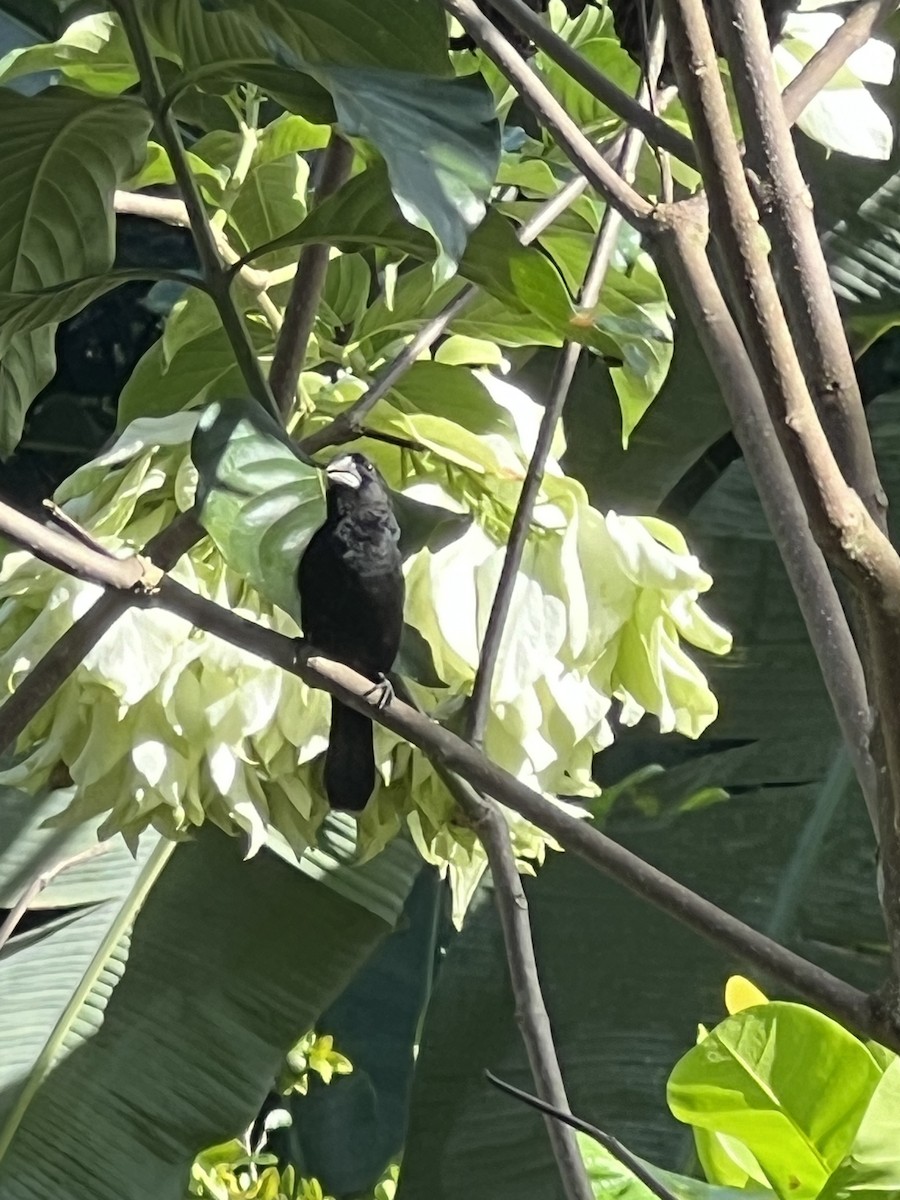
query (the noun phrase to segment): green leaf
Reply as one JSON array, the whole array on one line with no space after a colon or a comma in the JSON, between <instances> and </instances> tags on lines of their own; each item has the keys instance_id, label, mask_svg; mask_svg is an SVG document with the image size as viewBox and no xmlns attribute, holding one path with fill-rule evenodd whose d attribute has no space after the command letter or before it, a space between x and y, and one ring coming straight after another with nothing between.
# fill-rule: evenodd
<instances>
[{"instance_id":1,"label":"green leaf","mask_svg":"<svg viewBox=\"0 0 900 1200\"><path fill-rule=\"evenodd\" d=\"M500 133L490 93L479 76L445 81L418 74L331 66L317 69L315 74L332 93L340 125L348 135L365 137L375 145L386 161L391 187L406 220L432 236L439 250L434 269L435 283L442 283L455 272L472 231L483 220L500 159Z\"/></svg>"},{"instance_id":2,"label":"green leaf","mask_svg":"<svg viewBox=\"0 0 900 1200\"><path fill-rule=\"evenodd\" d=\"M801 1005L778 1002L747 1009L727 1019L681 1059L670 1076L667 1100L678 1120L736 1138L752 1152L779 1196L815 1197L850 1148L855 1133L882 1073L865 1046L831 1019Z\"/></svg>"},{"instance_id":3,"label":"green leaf","mask_svg":"<svg viewBox=\"0 0 900 1200\"><path fill-rule=\"evenodd\" d=\"M446 21L440 5L433 0L409 0L402 4L379 5L375 11L368 0L344 0L339 5L330 0L203 0L198 6L217 12L232 10L246 15L245 29L258 36L263 31L279 44L279 49L312 63L411 70L446 76L452 73L447 51Z\"/></svg>"},{"instance_id":4,"label":"green leaf","mask_svg":"<svg viewBox=\"0 0 900 1200\"><path fill-rule=\"evenodd\" d=\"M653 1194L646 1185L638 1181L623 1164L588 1135L578 1132L576 1136L581 1154L596 1195L613 1195L618 1200L648 1200ZM667 1171L641 1160L644 1167L679 1200L774 1200L774 1194L767 1190L742 1189L712 1185L686 1176Z\"/></svg>"},{"instance_id":5,"label":"green leaf","mask_svg":"<svg viewBox=\"0 0 900 1200\"><path fill-rule=\"evenodd\" d=\"M574 310L567 290L556 268L540 250L518 243L512 224L492 209L472 234L459 268L461 274L513 310L535 319L545 341L559 345L565 337L579 338L606 351L616 352L615 342L598 330L573 323ZM351 180L333 196L321 203L297 228L263 249L270 250L324 240L341 247L378 245L428 262L434 251L429 237L404 220L390 192L384 170L376 166Z\"/></svg>"},{"instance_id":6,"label":"green leaf","mask_svg":"<svg viewBox=\"0 0 900 1200\"><path fill-rule=\"evenodd\" d=\"M29 1036L47 1022L66 1053L31 1094L21 1091L27 1065L21 1052L2 1056L2 1071L19 1085L14 1113L1 1128L4 1191L9 1200L58 1198L61 1179L69 1200L115 1200L144 1194L150 1179L156 1200L183 1200L191 1160L200 1149L248 1127L289 1048L310 1027L392 925L329 885L331 874L359 880L358 893L369 888L370 867L351 867L325 854L313 875L304 860L299 871L266 852L243 862L239 841L203 828L195 842L159 851L126 897L17 940L0 961L0 1021L21 1038L27 1012ZM421 863L410 845L395 840L375 872L394 921ZM172 857L144 903L129 943L122 936L140 904L140 891L170 851ZM106 942L88 944L88 921L106 920ZM51 1011L60 991L70 1004L62 1021Z\"/></svg>"},{"instance_id":7,"label":"green leaf","mask_svg":"<svg viewBox=\"0 0 900 1200\"><path fill-rule=\"evenodd\" d=\"M17 78L36 72L60 71L70 84L100 95L116 95L133 86L138 76L127 40L116 17L106 13L98 13L72 22L57 41L11 50L0 62L0 82L8 83Z\"/></svg>"},{"instance_id":8,"label":"green leaf","mask_svg":"<svg viewBox=\"0 0 900 1200\"><path fill-rule=\"evenodd\" d=\"M322 471L300 460L283 431L253 401L225 400L212 403L202 414L190 451L200 477L198 492L201 522L230 566L262 594L300 622L300 606L296 572L303 551L325 516Z\"/></svg>"},{"instance_id":9,"label":"green leaf","mask_svg":"<svg viewBox=\"0 0 900 1200\"><path fill-rule=\"evenodd\" d=\"M134 174L143 160L150 118L141 105L133 100L102 101L65 88L55 88L31 98L4 91L0 105L0 133L5 149L5 183L0 200L0 292L33 292L66 282L104 274L112 265L114 251L112 193L120 181ZM18 441L25 412L32 399L54 374L53 325L45 325L38 331L20 333L10 338L0 362L0 390L4 397L0 453L8 453Z\"/></svg>"},{"instance_id":10,"label":"green leaf","mask_svg":"<svg viewBox=\"0 0 900 1200\"><path fill-rule=\"evenodd\" d=\"M205 11L199 0L187 4L180 0L146 0L141 9L145 26L162 54L183 68L177 80L179 91L194 84L209 92L224 92L241 83L253 82L284 107L316 124L330 124L334 119L333 103L327 91L308 75L273 64L262 30L238 13Z\"/></svg>"},{"instance_id":11,"label":"green leaf","mask_svg":"<svg viewBox=\"0 0 900 1200\"><path fill-rule=\"evenodd\" d=\"M97 829L101 819L73 826L43 826L65 810L72 798L72 788L36 796L0 787L0 908L12 908L38 874L98 846ZM31 900L28 908L63 908L111 899L129 885L135 873L135 859L121 838L113 838L102 852L83 859L55 875Z\"/></svg>"},{"instance_id":12,"label":"green leaf","mask_svg":"<svg viewBox=\"0 0 900 1200\"><path fill-rule=\"evenodd\" d=\"M897 1115L900 1110L900 1061L895 1060L888 1067L876 1088L848 1153L819 1194L819 1200L887 1200L900 1192L900 1152L896 1135Z\"/></svg>"},{"instance_id":13,"label":"green leaf","mask_svg":"<svg viewBox=\"0 0 900 1200\"><path fill-rule=\"evenodd\" d=\"M117 426L120 431L134 420L144 417L162 417L178 412L204 400L239 394L247 388L243 375L236 362L230 340L220 327L178 346L170 362L167 358L164 340L157 341L141 358L128 380L119 397Z\"/></svg>"},{"instance_id":14,"label":"green leaf","mask_svg":"<svg viewBox=\"0 0 900 1200\"><path fill-rule=\"evenodd\" d=\"M1 357L19 334L33 332L46 325L57 325L75 315L94 300L126 282L158 278L160 274L149 268L135 268L84 278L33 291L0 292L0 355Z\"/></svg>"}]
</instances>

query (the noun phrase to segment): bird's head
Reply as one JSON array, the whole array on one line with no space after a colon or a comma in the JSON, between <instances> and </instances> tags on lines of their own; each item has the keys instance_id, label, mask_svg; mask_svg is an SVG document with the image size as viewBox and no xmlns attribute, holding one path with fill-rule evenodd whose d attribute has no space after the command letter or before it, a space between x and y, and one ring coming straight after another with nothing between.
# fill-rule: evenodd
<instances>
[{"instance_id":1,"label":"bird's head","mask_svg":"<svg viewBox=\"0 0 900 1200\"><path fill-rule=\"evenodd\" d=\"M326 483L329 488L365 491L370 483L381 483L379 473L372 463L361 453L349 453L337 457L325 466Z\"/></svg>"}]
</instances>

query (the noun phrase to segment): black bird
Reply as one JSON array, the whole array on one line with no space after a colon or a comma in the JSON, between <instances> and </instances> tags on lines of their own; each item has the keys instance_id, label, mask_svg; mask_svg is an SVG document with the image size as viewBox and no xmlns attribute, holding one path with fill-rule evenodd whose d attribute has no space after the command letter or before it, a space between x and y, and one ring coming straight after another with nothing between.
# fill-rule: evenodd
<instances>
[{"instance_id":1,"label":"black bird","mask_svg":"<svg viewBox=\"0 0 900 1200\"><path fill-rule=\"evenodd\" d=\"M301 559L298 572L303 635L316 648L380 683L393 666L401 638L405 590L399 545L400 532L386 484L375 467L360 453L336 457L325 469L327 514L324 524L315 533ZM352 811L364 809L375 787L375 770L372 722L364 715L333 699L329 742L324 765L325 790L331 808Z\"/></svg>"}]
</instances>

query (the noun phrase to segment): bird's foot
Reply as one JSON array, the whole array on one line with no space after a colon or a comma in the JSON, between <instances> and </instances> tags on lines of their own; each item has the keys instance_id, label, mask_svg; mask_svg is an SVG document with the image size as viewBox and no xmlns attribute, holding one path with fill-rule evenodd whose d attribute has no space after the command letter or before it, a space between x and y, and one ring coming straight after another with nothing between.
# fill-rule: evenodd
<instances>
[{"instance_id":1,"label":"bird's foot","mask_svg":"<svg viewBox=\"0 0 900 1200\"><path fill-rule=\"evenodd\" d=\"M379 710L383 709L388 704L395 698L395 693L394 688L390 681L383 673L379 673L377 683L364 693L364 698L368 699L372 698L373 705Z\"/></svg>"}]
</instances>

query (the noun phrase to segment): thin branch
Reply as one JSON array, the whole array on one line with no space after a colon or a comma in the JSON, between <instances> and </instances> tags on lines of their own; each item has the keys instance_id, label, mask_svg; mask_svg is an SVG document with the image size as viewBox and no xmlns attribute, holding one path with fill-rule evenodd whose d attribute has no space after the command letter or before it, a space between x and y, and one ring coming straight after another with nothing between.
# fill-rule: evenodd
<instances>
[{"instance_id":1,"label":"thin branch","mask_svg":"<svg viewBox=\"0 0 900 1200\"><path fill-rule=\"evenodd\" d=\"M672 154L686 164L693 166L697 163L694 148L690 139L669 125L651 109L641 104L632 96L620 88L550 28L544 19L520 0L492 0L491 7L501 13L584 88L631 127L641 132L649 143Z\"/></svg>"},{"instance_id":2,"label":"thin branch","mask_svg":"<svg viewBox=\"0 0 900 1200\"><path fill-rule=\"evenodd\" d=\"M104 634L127 609L139 601L138 595L128 583L125 590L109 590L59 638L41 659L37 661L15 691L0 707L0 754L12 746L22 732ZM190 513L183 513L152 539L142 553L161 570L169 570L204 534ZM107 577L103 583L108 586L111 580ZM69 562L64 569L72 569Z\"/></svg>"},{"instance_id":3,"label":"thin branch","mask_svg":"<svg viewBox=\"0 0 900 1200\"><path fill-rule=\"evenodd\" d=\"M782 97L786 118L792 126L808 105L830 81L852 54L866 43L881 23L898 7L897 0L860 0L825 44L804 65L800 72L785 88Z\"/></svg>"},{"instance_id":4,"label":"thin branch","mask_svg":"<svg viewBox=\"0 0 900 1200\"><path fill-rule=\"evenodd\" d=\"M143 597L120 591L117 613L130 604L160 605L201 629L302 678L310 686L324 690L409 741L446 770L459 775L476 790L515 810L562 845L712 942L770 975L851 1026L900 1051L900 1028L878 1002L752 928L671 878L525 785L443 726L396 699L380 709L371 702L372 682L345 665L321 658L314 648L255 623L196 594L166 575L152 595ZM103 559L109 587L116 587L116 563ZM0 711L4 746L12 739L4 718L12 699ZM34 690L33 678L41 663L26 678L18 691ZM182 547L192 531L185 520L181 529ZM71 565L76 570L80 560L74 553ZM166 531L171 548L173 527Z\"/></svg>"},{"instance_id":5,"label":"thin branch","mask_svg":"<svg viewBox=\"0 0 900 1200\"><path fill-rule=\"evenodd\" d=\"M886 498L878 474L854 367L815 222L810 194L801 170L777 82L765 19L758 0L722 0L719 6L721 28L744 133L749 145L744 159L758 178L757 196L762 223L769 236L778 271L777 284L804 376L844 480L855 490L882 531L886 532Z\"/></svg>"},{"instance_id":6,"label":"thin branch","mask_svg":"<svg viewBox=\"0 0 900 1200\"><path fill-rule=\"evenodd\" d=\"M421 328L394 359L378 372L364 395L351 406L339 414L326 426L301 440L300 447L310 456L327 447L351 441L363 435L365 419L378 402L384 397L414 363L443 333L453 320L462 313L480 291L476 284L468 284L445 308ZM557 194L541 205L528 221L521 226L517 234L520 244L529 245L587 188L587 180L580 175L566 183Z\"/></svg>"},{"instance_id":7,"label":"thin branch","mask_svg":"<svg viewBox=\"0 0 900 1200\"><path fill-rule=\"evenodd\" d=\"M38 895L61 873L76 865L105 853L111 843L107 841L94 844L72 856L65 858L48 868L41 869L30 881L0 927L0 952L9 940Z\"/></svg>"},{"instance_id":8,"label":"thin branch","mask_svg":"<svg viewBox=\"0 0 900 1200\"><path fill-rule=\"evenodd\" d=\"M462 778L440 771L441 775L481 842L486 854L493 882L494 899L501 926L515 1006L515 1016L526 1050L536 1091L551 1106L567 1109L569 1105L538 973L527 901L511 846L509 828L497 804L482 797ZM548 1118L547 1129L566 1197L570 1200L593 1200L593 1193L575 1137L570 1130Z\"/></svg>"},{"instance_id":9,"label":"thin branch","mask_svg":"<svg viewBox=\"0 0 900 1200\"><path fill-rule=\"evenodd\" d=\"M676 1196L646 1168L642 1162L616 1138L593 1125L577 1117L569 1111L553 1105L514 1086L496 1076L490 1070L485 1070L484 1075L492 1085L514 1098L592 1138L625 1167L660 1200L677 1200Z\"/></svg>"},{"instance_id":10,"label":"thin branch","mask_svg":"<svg viewBox=\"0 0 900 1200\"><path fill-rule=\"evenodd\" d=\"M534 111L543 125L553 133L559 144L594 188L636 228L646 229L654 207L623 180L576 124L547 88L530 69L525 61L479 9L474 0L440 0L444 8L455 18L514 86L521 97Z\"/></svg>"},{"instance_id":11,"label":"thin branch","mask_svg":"<svg viewBox=\"0 0 900 1200\"><path fill-rule=\"evenodd\" d=\"M581 344L568 341L557 360L544 411L512 523L500 576L489 616L466 718L466 737L473 745L482 746L490 709L492 684L515 587L552 443L582 352ZM621 214L607 204L587 268L579 299L579 306L586 311L596 309L621 229ZM659 19L651 41L647 81L642 85L639 107L648 111L658 83L665 43L665 30ZM625 138L618 168L626 183L632 181L644 139L640 129L630 128Z\"/></svg>"},{"instance_id":12,"label":"thin branch","mask_svg":"<svg viewBox=\"0 0 900 1200\"><path fill-rule=\"evenodd\" d=\"M166 103L165 90L142 24L138 6L130 0L112 0L112 5L119 17L140 75L140 86L146 106L153 117L158 138L167 153L187 211L205 282L214 301L237 362L252 396L271 414L278 418L278 410L260 366L243 317L231 296L229 273L223 268L214 234L198 187L188 164L179 128Z\"/></svg>"},{"instance_id":13,"label":"thin branch","mask_svg":"<svg viewBox=\"0 0 900 1200\"><path fill-rule=\"evenodd\" d=\"M813 649L874 828L879 830L877 783L870 745L872 718L861 662L834 581L810 528L804 508L779 442L762 392L743 343L707 259L705 223L693 228L680 219L657 244L672 273L684 282L683 294L700 341L718 382L738 442L799 605Z\"/></svg>"},{"instance_id":14,"label":"thin branch","mask_svg":"<svg viewBox=\"0 0 900 1200\"><path fill-rule=\"evenodd\" d=\"M298 382L321 298L328 267L330 247L327 243L312 243L301 250L296 271L269 373L269 384L283 418L289 414L295 402ZM354 154L352 145L334 131L323 157L321 171L315 187L315 201L317 205L336 191L349 176Z\"/></svg>"},{"instance_id":15,"label":"thin branch","mask_svg":"<svg viewBox=\"0 0 900 1200\"><path fill-rule=\"evenodd\" d=\"M113 558L117 557L106 546L80 525L52 500L43 499L43 507L47 510L49 519L81 543L102 555Z\"/></svg>"}]
</instances>

